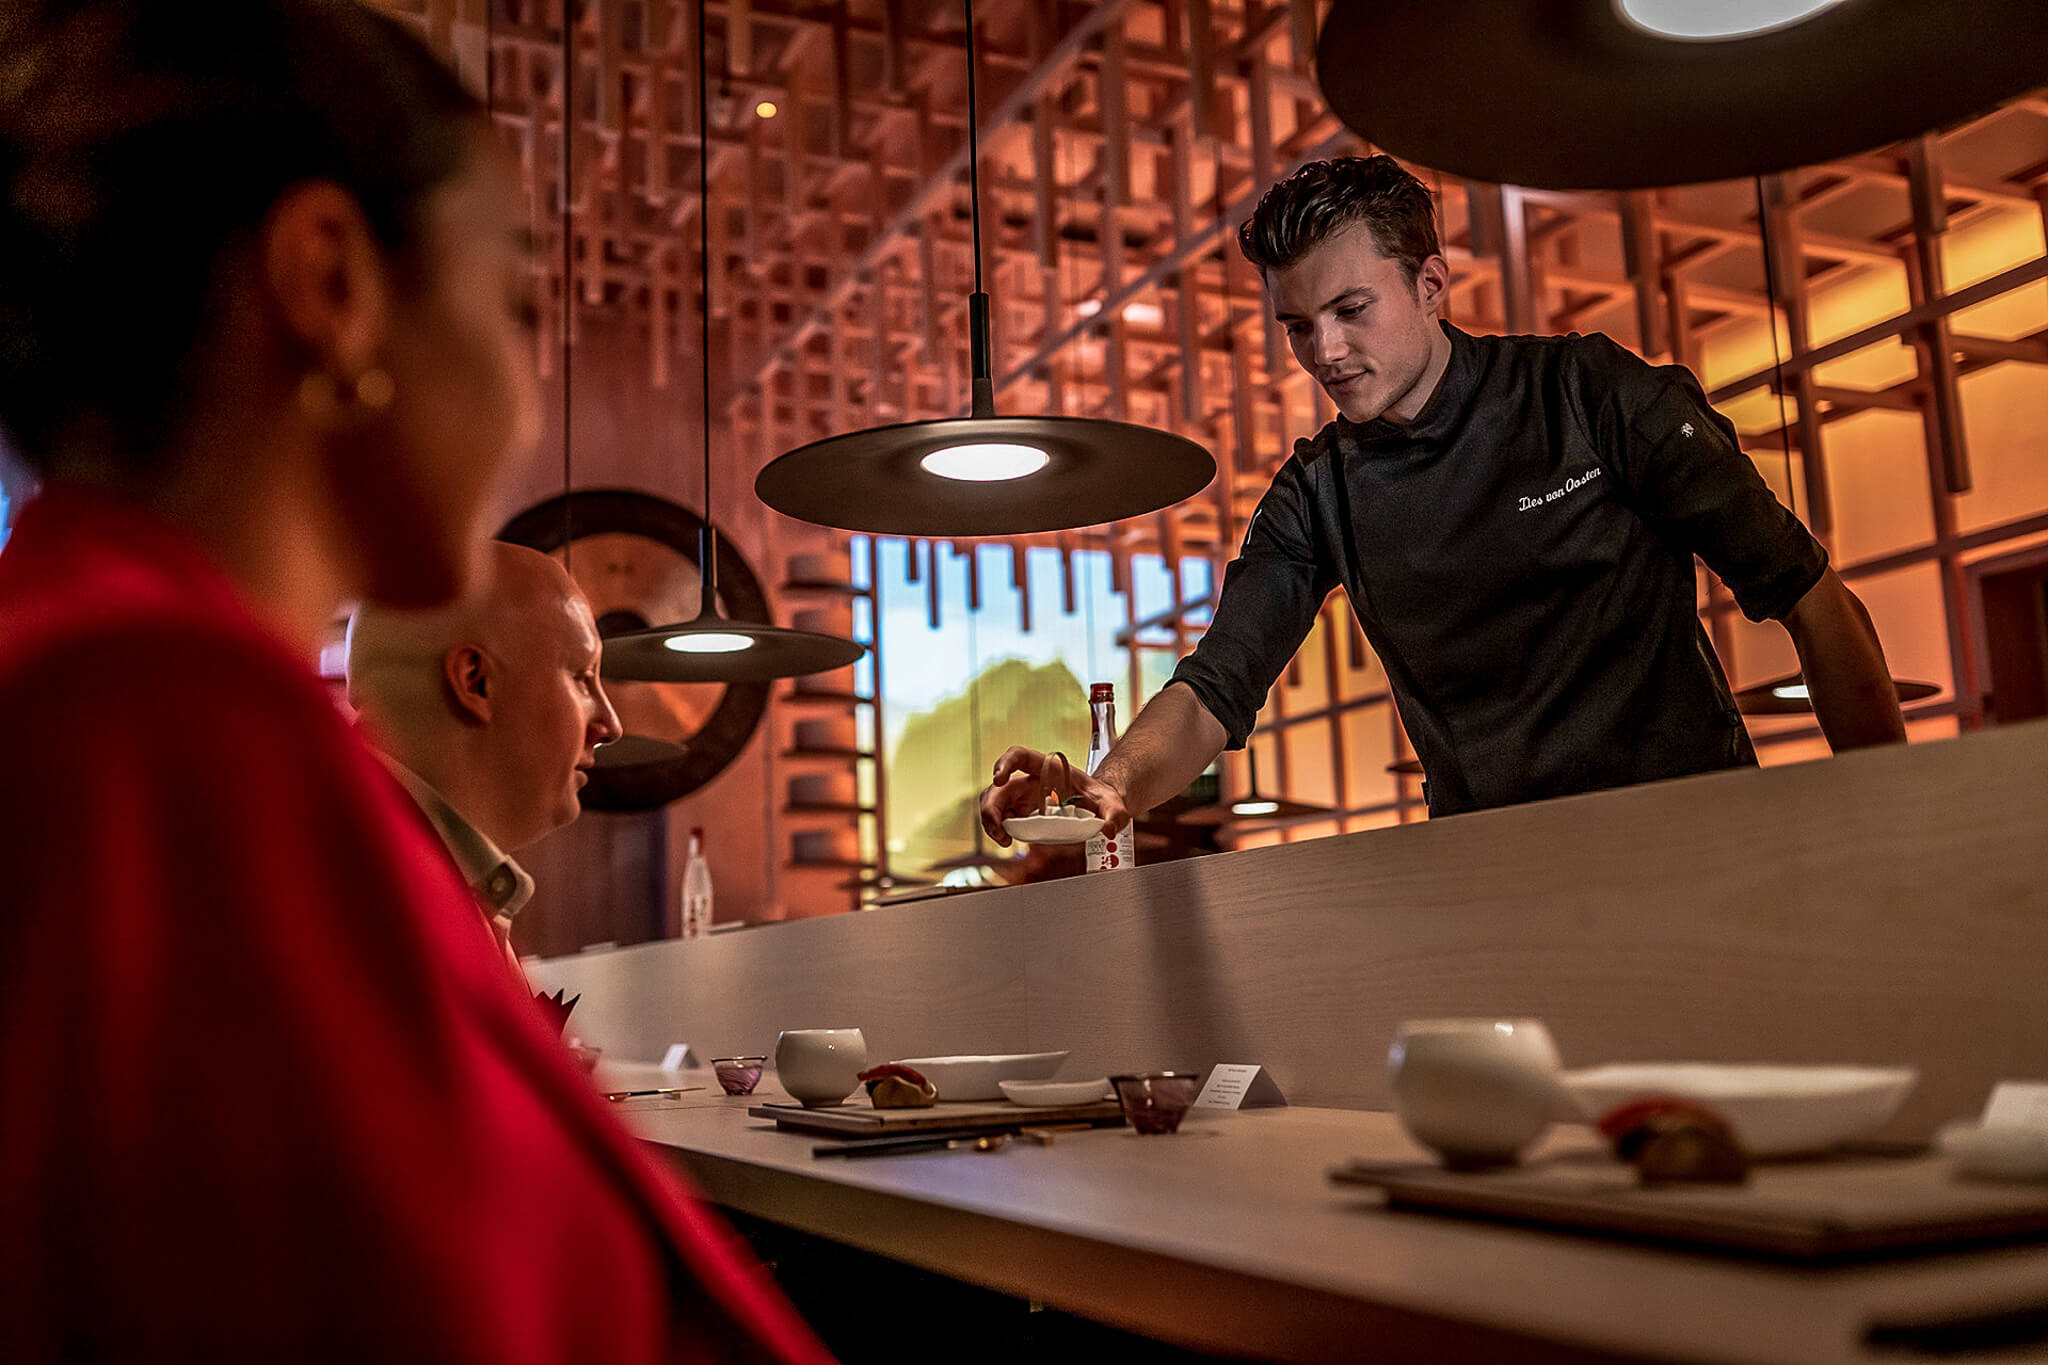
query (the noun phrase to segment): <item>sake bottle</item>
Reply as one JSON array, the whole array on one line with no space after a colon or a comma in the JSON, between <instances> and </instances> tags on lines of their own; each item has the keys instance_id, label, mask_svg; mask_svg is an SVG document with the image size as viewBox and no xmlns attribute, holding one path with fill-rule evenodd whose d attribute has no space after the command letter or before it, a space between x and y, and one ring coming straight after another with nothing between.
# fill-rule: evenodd
<instances>
[{"instance_id":1,"label":"sake bottle","mask_svg":"<svg viewBox=\"0 0 2048 1365\"><path fill-rule=\"evenodd\" d=\"M681 890L681 937L686 940L701 938L708 930L713 919L713 888L709 866L704 850L704 831L700 826L690 830L688 854Z\"/></svg>"},{"instance_id":2,"label":"sake bottle","mask_svg":"<svg viewBox=\"0 0 2048 1365\"><path fill-rule=\"evenodd\" d=\"M1097 770L1117 738L1113 683L1093 683L1090 690L1091 734L1086 766L1091 775ZM1085 847L1085 870L1091 873L1135 866L1134 845L1134 824L1128 824L1112 838L1099 833L1088 840Z\"/></svg>"}]
</instances>

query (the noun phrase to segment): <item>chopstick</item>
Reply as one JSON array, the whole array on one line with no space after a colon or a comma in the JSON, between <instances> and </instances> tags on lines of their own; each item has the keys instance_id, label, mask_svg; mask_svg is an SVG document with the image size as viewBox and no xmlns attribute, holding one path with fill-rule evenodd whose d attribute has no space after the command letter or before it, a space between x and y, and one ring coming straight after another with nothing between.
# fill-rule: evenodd
<instances>
[{"instance_id":1,"label":"chopstick","mask_svg":"<svg viewBox=\"0 0 2048 1365\"><path fill-rule=\"evenodd\" d=\"M604 1098L615 1103L629 1099L677 1094L703 1090L708 1088L702 1085L613 1092L603 1092Z\"/></svg>"},{"instance_id":2,"label":"chopstick","mask_svg":"<svg viewBox=\"0 0 2048 1365\"><path fill-rule=\"evenodd\" d=\"M849 1145L843 1150L814 1149L814 1156L839 1155L850 1159L889 1156L953 1150L972 1150L986 1153L1000 1150L1009 1140L1009 1134L998 1132L948 1138L924 1138L900 1143Z\"/></svg>"},{"instance_id":3,"label":"chopstick","mask_svg":"<svg viewBox=\"0 0 2048 1365\"><path fill-rule=\"evenodd\" d=\"M923 1132L905 1135L863 1139L842 1143L813 1146L813 1158L836 1156L853 1157L894 1154L906 1152L937 1150L954 1141L968 1140L991 1135L987 1129L956 1129Z\"/></svg>"}]
</instances>

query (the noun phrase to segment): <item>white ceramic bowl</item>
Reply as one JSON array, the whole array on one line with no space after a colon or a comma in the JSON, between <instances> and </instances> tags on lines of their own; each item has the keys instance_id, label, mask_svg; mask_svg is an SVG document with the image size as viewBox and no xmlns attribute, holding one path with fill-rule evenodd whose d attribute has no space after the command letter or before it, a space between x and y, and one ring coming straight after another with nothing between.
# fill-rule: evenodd
<instances>
[{"instance_id":1,"label":"white ceramic bowl","mask_svg":"<svg viewBox=\"0 0 2048 1365\"><path fill-rule=\"evenodd\" d=\"M1819 1151L1875 1131L1893 1116L1918 1079L1913 1068L1672 1063L1627 1063L1565 1073L1563 1083L1590 1123L1617 1106L1636 1099L1663 1096L1696 1101L1727 1119L1740 1143L1752 1156L1771 1157Z\"/></svg>"},{"instance_id":2,"label":"white ceramic bowl","mask_svg":"<svg viewBox=\"0 0 2048 1365\"><path fill-rule=\"evenodd\" d=\"M1540 1021L1524 1019L1442 1019L1404 1022L1389 1052L1391 1090L1398 1118L1412 1138L1440 1154L1455 1169L1510 1163L1546 1130L1561 1107L1559 1056L1551 1035Z\"/></svg>"},{"instance_id":3,"label":"white ceramic bowl","mask_svg":"<svg viewBox=\"0 0 2048 1365\"><path fill-rule=\"evenodd\" d=\"M1087 1080L1071 1081L1026 1081L1007 1079L998 1082L1003 1095L1019 1106L1046 1107L1080 1105L1113 1097L1111 1086L1106 1077Z\"/></svg>"},{"instance_id":4,"label":"white ceramic bowl","mask_svg":"<svg viewBox=\"0 0 2048 1365\"><path fill-rule=\"evenodd\" d=\"M896 1059L899 1064L917 1069L937 1088L939 1100L948 1102L994 1100L1003 1098L1000 1082L1007 1079L1037 1081L1050 1079L1069 1054L1065 1051L1030 1054L932 1057Z\"/></svg>"},{"instance_id":5,"label":"white ceramic bowl","mask_svg":"<svg viewBox=\"0 0 2048 1365\"><path fill-rule=\"evenodd\" d=\"M1104 822L1099 816L1089 814L1080 816L1048 815L1009 817L1004 820L1004 828L1012 837L1029 843L1050 845L1081 843L1098 833Z\"/></svg>"},{"instance_id":6,"label":"white ceramic bowl","mask_svg":"<svg viewBox=\"0 0 2048 1365\"><path fill-rule=\"evenodd\" d=\"M777 1079L787 1093L806 1107L825 1107L841 1103L859 1086L858 1073L868 1065L864 1034L857 1028L785 1030L779 1034L775 1055Z\"/></svg>"}]
</instances>

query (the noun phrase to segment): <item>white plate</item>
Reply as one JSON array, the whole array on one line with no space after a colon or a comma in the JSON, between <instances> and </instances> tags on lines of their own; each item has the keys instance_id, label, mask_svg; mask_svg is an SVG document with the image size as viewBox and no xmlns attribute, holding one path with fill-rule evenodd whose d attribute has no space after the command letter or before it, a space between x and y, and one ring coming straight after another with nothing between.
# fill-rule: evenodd
<instances>
[{"instance_id":1,"label":"white plate","mask_svg":"<svg viewBox=\"0 0 2048 1365\"><path fill-rule=\"evenodd\" d=\"M1958 1174L1979 1179L2007 1181L2048 1181L2048 1132L2017 1126L1987 1126L1968 1121L1949 1124L1937 1134L1937 1146L1953 1161Z\"/></svg>"},{"instance_id":2,"label":"white plate","mask_svg":"<svg viewBox=\"0 0 2048 1365\"><path fill-rule=\"evenodd\" d=\"M1079 1105L1109 1098L1111 1094L1110 1082L1105 1078L1076 1081L1025 1081L1010 1079L1000 1080L999 1085L1004 1096L1020 1106L1043 1107Z\"/></svg>"},{"instance_id":3,"label":"white plate","mask_svg":"<svg viewBox=\"0 0 2048 1365\"><path fill-rule=\"evenodd\" d=\"M923 1074L937 1088L939 1100L950 1102L994 1100L1003 1098L1000 1082L1006 1079L1040 1081L1050 1079L1069 1054L1065 1051L1045 1053L896 1059L898 1064L911 1067Z\"/></svg>"},{"instance_id":4,"label":"white plate","mask_svg":"<svg viewBox=\"0 0 2048 1365\"><path fill-rule=\"evenodd\" d=\"M1048 845L1081 843L1094 836L1102 828L1103 820L1096 815L1074 816L1037 815L1005 818L1004 829L1015 838L1031 843Z\"/></svg>"},{"instance_id":5,"label":"white plate","mask_svg":"<svg viewBox=\"0 0 2048 1365\"><path fill-rule=\"evenodd\" d=\"M1665 1096L1696 1101L1727 1118L1742 1146L1753 1156L1779 1156L1823 1150L1880 1128L1896 1111L1917 1080L1917 1070L1906 1068L1702 1064L1698 1063L1637 1064L1631 1062L1566 1073L1561 1080L1590 1123L1617 1106L1636 1099Z\"/></svg>"}]
</instances>

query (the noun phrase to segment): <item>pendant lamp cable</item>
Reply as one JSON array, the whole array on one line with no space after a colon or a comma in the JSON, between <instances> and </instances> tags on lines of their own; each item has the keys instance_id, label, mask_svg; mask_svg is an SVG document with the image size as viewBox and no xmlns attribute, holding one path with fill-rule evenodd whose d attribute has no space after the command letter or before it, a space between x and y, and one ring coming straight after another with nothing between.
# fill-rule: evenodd
<instances>
[{"instance_id":1,"label":"pendant lamp cable","mask_svg":"<svg viewBox=\"0 0 2048 1365\"><path fill-rule=\"evenodd\" d=\"M1754 180L1760 238L1768 302L1767 323L1772 349L1775 397L1780 421L1779 433L1785 468L1787 505L1797 514L1789 419L1786 412L1785 380L1778 336L1778 309L1780 297L1772 238L1777 234L1766 201L1764 177L1758 175Z\"/></svg>"},{"instance_id":2,"label":"pendant lamp cable","mask_svg":"<svg viewBox=\"0 0 2048 1365\"><path fill-rule=\"evenodd\" d=\"M707 615L714 609L716 573L716 533L712 527L711 472L710 450L713 427L711 384L711 281L713 266L710 256L709 219L712 211L709 174L711 150L709 118L708 59L706 0L697 0L697 36L699 127L699 248L701 297L700 328L700 380L702 419L702 458L705 531L702 544L700 569L703 585L703 609ZM727 29L727 53L731 52L731 33ZM793 108L790 116L797 117L801 111ZM728 13L728 27L735 20Z\"/></svg>"},{"instance_id":3,"label":"pendant lamp cable","mask_svg":"<svg viewBox=\"0 0 2048 1365\"><path fill-rule=\"evenodd\" d=\"M971 415L985 419L995 417L989 299L984 289L981 211L979 187L978 101L976 69L978 64L973 0L963 0L965 21L966 72L971 236L973 263L973 290L969 302L969 327L971 378Z\"/></svg>"},{"instance_id":4,"label":"pendant lamp cable","mask_svg":"<svg viewBox=\"0 0 2048 1365\"><path fill-rule=\"evenodd\" d=\"M966 32L965 37L967 60L966 74L970 196L970 215L973 261L973 291L977 296L983 293L981 222L978 165L978 107L976 77L977 57L976 29L973 0L964 0Z\"/></svg>"},{"instance_id":5,"label":"pendant lamp cable","mask_svg":"<svg viewBox=\"0 0 2048 1365\"><path fill-rule=\"evenodd\" d=\"M576 115L574 96L574 0L562 0L561 54L562 58L561 220L562 284L560 359L562 394L563 557L565 571L570 569L573 539L571 437L574 286L573 233L571 220L573 187L573 131Z\"/></svg>"}]
</instances>

